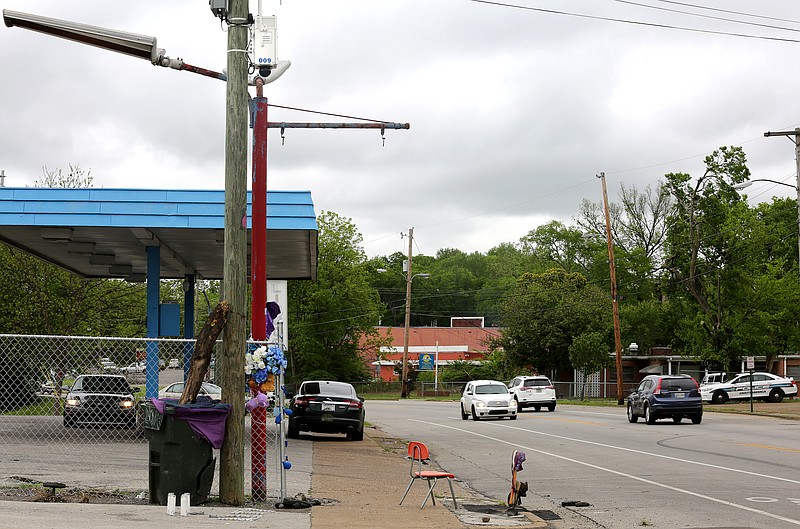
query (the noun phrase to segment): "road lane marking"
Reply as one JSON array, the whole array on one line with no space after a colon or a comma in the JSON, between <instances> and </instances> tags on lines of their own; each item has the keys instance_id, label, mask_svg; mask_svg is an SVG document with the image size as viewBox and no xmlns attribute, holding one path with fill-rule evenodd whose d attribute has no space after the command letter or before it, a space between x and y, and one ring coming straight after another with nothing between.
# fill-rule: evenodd
<instances>
[{"instance_id":1,"label":"road lane marking","mask_svg":"<svg viewBox=\"0 0 800 529\"><path fill-rule=\"evenodd\" d=\"M759 444L755 443L737 443L738 445L748 447L752 447L766 449L770 450L783 451L791 452L800 453L800 449L794 449L790 448Z\"/></svg>"},{"instance_id":2,"label":"road lane marking","mask_svg":"<svg viewBox=\"0 0 800 529\"><path fill-rule=\"evenodd\" d=\"M499 443L528 450L532 452L584 466L658 487L703 499L752 513L759 514L795 525L800 526L800 521L725 500L688 490L675 487L622 472L531 447L524 446L491 436L474 432L460 428L417 419L408 419L408 420L431 426L449 429L470 435L487 439ZM637 450L617 447L600 443L580 440L552 434L547 434L517 427L503 426L503 427L547 436L621 450L695 464L758 476L796 483L800 482L783 478L777 478L720 466L700 463L692 461L649 453Z\"/></svg>"}]
</instances>

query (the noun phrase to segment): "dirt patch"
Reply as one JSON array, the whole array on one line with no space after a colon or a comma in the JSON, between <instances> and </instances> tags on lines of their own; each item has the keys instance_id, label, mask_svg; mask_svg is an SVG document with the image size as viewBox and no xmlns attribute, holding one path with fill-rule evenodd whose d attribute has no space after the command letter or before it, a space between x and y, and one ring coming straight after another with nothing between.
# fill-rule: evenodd
<instances>
[{"instance_id":1,"label":"dirt patch","mask_svg":"<svg viewBox=\"0 0 800 529\"><path fill-rule=\"evenodd\" d=\"M793 420L800 420L800 399L796 398L785 399L779 403L766 402L758 400L754 400L752 404L753 415L769 416ZM720 405L712 404L704 404L705 411L714 412L750 414L751 404L749 400L743 401L729 401L728 403Z\"/></svg>"}]
</instances>

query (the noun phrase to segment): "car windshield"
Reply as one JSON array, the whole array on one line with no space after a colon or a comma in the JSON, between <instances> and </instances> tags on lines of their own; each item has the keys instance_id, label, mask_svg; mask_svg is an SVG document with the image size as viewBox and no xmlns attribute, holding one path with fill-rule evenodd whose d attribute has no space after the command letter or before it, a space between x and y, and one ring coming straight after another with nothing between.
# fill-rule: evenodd
<instances>
[{"instance_id":1,"label":"car windshield","mask_svg":"<svg viewBox=\"0 0 800 529\"><path fill-rule=\"evenodd\" d=\"M545 379L529 379L524 381L524 387L548 386L550 384L549 380Z\"/></svg>"},{"instance_id":2,"label":"car windshield","mask_svg":"<svg viewBox=\"0 0 800 529\"><path fill-rule=\"evenodd\" d=\"M80 389L87 392L110 393L130 393L130 388L126 380L120 377L97 377L91 376L82 378L82 384L76 383L76 389Z\"/></svg>"},{"instance_id":3,"label":"car windshield","mask_svg":"<svg viewBox=\"0 0 800 529\"><path fill-rule=\"evenodd\" d=\"M672 391L689 390L696 389L696 385L694 380L690 378L666 378L661 381L661 388L668 391Z\"/></svg>"},{"instance_id":4,"label":"car windshield","mask_svg":"<svg viewBox=\"0 0 800 529\"><path fill-rule=\"evenodd\" d=\"M475 391L476 394L508 394L508 389L505 385L501 384L487 384L485 385L480 385L476 386Z\"/></svg>"},{"instance_id":5,"label":"car windshield","mask_svg":"<svg viewBox=\"0 0 800 529\"><path fill-rule=\"evenodd\" d=\"M349 397L353 396L354 392L351 386L347 384L328 382L306 382L302 387L301 394L310 395L320 395L318 394L344 396Z\"/></svg>"}]
</instances>

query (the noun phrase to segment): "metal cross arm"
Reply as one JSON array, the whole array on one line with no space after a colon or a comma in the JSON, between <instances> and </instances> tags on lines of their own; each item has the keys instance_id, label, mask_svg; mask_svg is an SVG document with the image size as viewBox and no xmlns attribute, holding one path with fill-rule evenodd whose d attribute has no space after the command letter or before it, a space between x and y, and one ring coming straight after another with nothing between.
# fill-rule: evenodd
<instances>
[{"instance_id":1,"label":"metal cross arm","mask_svg":"<svg viewBox=\"0 0 800 529\"><path fill-rule=\"evenodd\" d=\"M267 128L279 128L283 129L296 128L317 129L315 128L326 129L410 129L410 123L379 122L375 123L334 123L290 122L269 122Z\"/></svg>"}]
</instances>

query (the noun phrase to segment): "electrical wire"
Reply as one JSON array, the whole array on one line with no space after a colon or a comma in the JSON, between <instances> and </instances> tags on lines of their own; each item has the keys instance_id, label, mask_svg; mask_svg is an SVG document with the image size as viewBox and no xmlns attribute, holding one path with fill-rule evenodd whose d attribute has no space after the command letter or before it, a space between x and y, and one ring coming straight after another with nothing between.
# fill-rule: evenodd
<instances>
[{"instance_id":1,"label":"electrical wire","mask_svg":"<svg viewBox=\"0 0 800 529\"><path fill-rule=\"evenodd\" d=\"M784 22L800 24L800 21L775 17L761 15L717 8L682 2L671 0L654 0L656 1L669 4L678 5L699 9L745 16L762 19Z\"/></svg>"},{"instance_id":2,"label":"electrical wire","mask_svg":"<svg viewBox=\"0 0 800 529\"><path fill-rule=\"evenodd\" d=\"M754 39L792 43L800 43L800 40L778 37L721 31L687 27L617 18L600 16L547 9L489 0L471 0L469 1L500 7L512 8L581 18L643 26L677 30L698 33Z\"/></svg>"}]
</instances>

